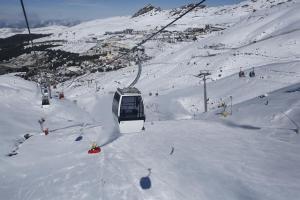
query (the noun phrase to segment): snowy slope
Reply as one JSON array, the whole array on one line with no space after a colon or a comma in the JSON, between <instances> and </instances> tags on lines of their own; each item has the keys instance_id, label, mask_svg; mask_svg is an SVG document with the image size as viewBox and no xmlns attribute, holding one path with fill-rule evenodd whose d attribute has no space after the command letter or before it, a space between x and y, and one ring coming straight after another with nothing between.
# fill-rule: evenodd
<instances>
[{"instance_id":1,"label":"snowy slope","mask_svg":"<svg viewBox=\"0 0 300 200\"><path fill-rule=\"evenodd\" d=\"M273 123L267 118L274 114L278 116L283 111L294 109L292 117L299 117L299 83L269 95L270 106L265 106L261 101L255 99L235 107L233 116L224 121L213 116L200 120L187 120L147 121L145 133L125 135L110 143L118 135L112 127L110 108L112 95L95 94L87 96L83 91L81 96L76 97L81 108L73 105L74 103L67 99L63 101L53 99L49 108L32 111L46 117L47 126L52 130L48 136L41 134L37 129L30 132L35 135L25 141L18 150L19 154L13 157L1 156L1 166L0 171L3 185L0 189L1 196L6 199L37 199L41 198L52 199L153 199L221 199L299 199L299 171L300 167L299 144L299 137L291 128L295 128L289 121L280 119ZM87 155L87 151L93 140L101 144L109 144L102 146L102 153L98 156ZM148 168L151 168L151 189L143 191L139 183L140 179L148 175ZM270 124L258 127L255 122L258 115ZM81 133L84 139L80 142L74 141ZM32 116L27 118L36 123L38 116ZM27 100L19 104L30 107ZM88 112L90 117L85 117L84 107ZM285 103L287 99L293 106ZM298 123L300 118L294 118ZM170 155L173 147L175 151ZM97 122L103 118L102 123ZM22 133L27 133L25 128Z\"/></svg>"},{"instance_id":2,"label":"snowy slope","mask_svg":"<svg viewBox=\"0 0 300 200\"><path fill-rule=\"evenodd\" d=\"M142 92L144 100L147 120L145 126L146 130L141 133L120 135L116 129L111 112L111 104L113 93L117 87L126 87L134 78L138 69L134 66L110 72L89 74L61 84L52 93L64 91L66 99L60 100L54 97L49 107L41 107L41 94L36 84L16 77L12 74L0 76L0 136L0 198L13 200L26 199L150 199L209 199L243 199L298 200L300 196L300 157L299 153L300 99L300 55L298 23L299 15L296 11L299 6L299 2L294 1L276 6L279 1L272 4L262 0L255 2L248 2L222 8L206 8L204 12L212 12L217 10L221 13L217 20L223 20L232 13L232 19L226 21L232 24L221 34L215 34L194 42L167 44L152 41L145 45L147 53L154 58L143 64L143 72L137 86ZM142 16L137 19L131 19L124 17L95 21L113 31L119 25L121 30L126 27L136 27L129 20L141 21L150 16ZM212 74L207 86L209 101L209 112L203 115L203 81L193 76L203 69L209 69ZM232 115L225 117L219 114L223 110L217 107L223 98L228 100L229 95L233 97ZM70 28L78 38L87 37L89 27L95 29L93 21ZM102 146L102 152L97 155L88 155L87 151L94 142ZM141 178L148 176L151 180L151 189L143 190L140 184ZM38 122L41 118L45 119L44 128L49 128L50 132L46 137L43 133ZM240 67L244 68L247 77L239 79L238 74ZM257 77L251 78L247 75L253 66ZM5 156L17 147L17 155L11 157ZM162 12L152 17L158 19L166 16ZM34 135L27 140L22 136L28 133ZM184 19L192 24L191 15ZM81 135L83 139L77 143L75 139ZM87 80L94 80L93 84L88 84ZM254 9L259 10L253 13L248 11ZM128 19L127 25L120 25ZM114 24L106 25L113 20ZM99 33L105 30L98 28ZM246 11L240 14L240 9ZM250 6L241 8L246 4Z\"/></svg>"},{"instance_id":3,"label":"snowy slope","mask_svg":"<svg viewBox=\"0 0 300 200\"><path fill-rule=\"evenodd\" d=\"M241 20L237 23L230 29L228 31L224 31L223 36L218 37L217 40L214 40L215 43L219 42L224 44L227 46L233 46L237 47L251 43L275 38L284 34L288 34L299 31L300 27L300 17L298 13L299 7L299 3L295 4L282 4L271 8L266 10L260 10L253 13ZM236 37L237 34L240 37ZM247 24L247 26L244 25Z\"/></svg>"},{"instance_id":4,"label":"snowy slope","mask_svg":"<svg viewBox=\"0 0 300 200\"><path fill-rule=\"evenodd\" d=\"M104 33L108 31L112 32L117 31L121 31L127 29L133 29L139 31L147 31L156 29L166 24L177 17L181 13L182 13L186 10L180 8L171 10L152 11L143 15L133 18L130 16L121 16L94 20L82 23L72 27L55 26L33 29L32 33L54 33L50 36L36 41L61 40L67 40L59 49L72 52L84 53L95 45L85 43L91 37L100 39L105 38ZM238 24L246 20L254 14L259 13L264 13L261 15L268 15L267 9L288 6L293 7L296 0L291 1L281 0L272 1L264 0L257 1L246 1L236 5L213 7L200 8L186 15L187 16L167 29L181 31L191 27L203 27L207 24L229 27L235 24L238 28ZM11 36L15 31L18 32L21 30L5 29L0 29L0 38ZM260 16L250 20L252 23L260 20ZM26 29L21 32L25 33ZM292 18L295 19L292 14Z\"/></svg>"}]
</instances>

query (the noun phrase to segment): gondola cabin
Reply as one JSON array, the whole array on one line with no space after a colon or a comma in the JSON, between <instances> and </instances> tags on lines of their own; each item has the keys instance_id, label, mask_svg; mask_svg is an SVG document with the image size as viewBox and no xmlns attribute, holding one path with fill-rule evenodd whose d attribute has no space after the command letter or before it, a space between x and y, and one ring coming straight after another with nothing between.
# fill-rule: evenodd
<instances>
[{"instance_id":1,"label":"gondola cabin","mask_svg":"<svg viewBox=\"0 0 300 200\"><path fill-rule=\"evenodd\" d=\"M42 96L42 105L50 105L49 97L47 96Z\"/></svg>"},{"instance_id":2,"label":"gondola cabin","mask_svg":"<svg viewBox=\"0 0 300 200\"><path fill-rule=\"evenodd\" d=\"M245 75L244 71L240 70L239 75L240 78L245 77Z\"/></svg>"},{"instance_id":3,"label":"gondola cabin","mask_svg":"<svg viewBox=\"0 0 300 200\"><path fill-rule=\"evenodd\" d=\"M119 129L120 133L130 133L139 132L143 130L144 126L145 118L143 101L142 99L141 92L136 88L131 87L133 88L124 88L122 89L118 88L114 95L112 107L112 110L114 118L118 124Z\"/></svg>"},{"instance_id":4,"label":"gondola cabin","mask_svg":"<svg viewBox=\"0 0 300 200\"><path fill-rule=\"evenodd\" d=\"M51 90L49 86L43 85L41 87L41 92L43 96L49 96L47 97L51 98Z\"/></svg>"},{"instance_id":5,"label":"gondola cabin","mask_svg":"<svg viewBox=\"0 0 300 200\"><path fill-rule=\"evenodd\" d=\"M49 92L47 88L43 88L42 91L43 95L48 96L49 94Z\"/></svg>"}]
</instances>

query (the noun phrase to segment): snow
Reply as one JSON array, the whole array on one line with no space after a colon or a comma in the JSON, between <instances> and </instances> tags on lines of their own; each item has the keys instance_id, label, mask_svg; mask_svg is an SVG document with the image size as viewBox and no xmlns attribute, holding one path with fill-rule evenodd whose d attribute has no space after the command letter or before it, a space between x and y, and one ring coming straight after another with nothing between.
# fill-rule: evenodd
<instances>
[{"instance_id":1,"label":"snow","mask_svg":"<svg viewBox=\"0 0 300 200\"><path fill-rule=\"evenodd\" d=\"M58 31L61 31L67 28L66 26L54 25L51 26L38 28L36 28L32 29L32 33L39 34L50 34L54 33ZM16 34L27 34L28 32L26 28L0 28L0 38L6 38L12 36Z\"/></svg>"},{"instance_id":2,"label":"snow","mask_svg":"<svg viewBox=\"0 0 300 200\"><path fill-rule=\"evenodd\" d=\"M75 66L70 66L72 67L68 67L67 70L74 72L76 72L80 70L80 68Z\"/></svg>"},{"instance_id":3,"label":"snow","mask_svg":"<svg viewBox=\"0 0 300 200\"><path fill-rule=\"evenodd\" d=\"M218 8L206 8L202 14L224 9L217 19L232 25L221 34L213 34L197 41L172 44L161 44L153 40L145 45L146 53L154 58L144 64L141 78L136 86L142 91L145 107L146 117L145 130L140 133L122 135L118 133L111 112L111 106L113 95L117 87L125 87L133 80L137 72L137 65L111 72L89 74L58 85L57 89L52 89L52 94L63 91L66 98L61 100L54 96L47 107L41 107L41 96L39 87L35 83L26 81L11 74L0 76L0 136L0 198L16 200L21 199L147 199L217 199L243 199L298 200L300 196L300 148L299 144L300 108L300 55L298 21L300 15L296 11L299 7L299 1L290 2L272 7L263 0ZM136 19L121 17L110 19L95 21L104 25L110 32L120 25L120 30L135 25L128 23L121 27L124 21L137 20L146 25L150 21L142 21L148 16L142 16ZM209 113L203 113L203 82L194 76L204 69L209 69L212 74L207 84ZM72 27L77 41L91 33L87 28L95 23L94 21ZM222 99L228 100L229 96L233 97L232 115L225 117L220 114L223 108L217 108ZM103 148L100 154L94 155L86 154L94 141ZM151 187L145 190L141 187L140 180L147 176L151 182ZM38 122L42 118L46 119L42 128L49 128L49 135L45 136ZM239 6L246 4L260 9L253 13ZM195 24L195 18L188 16L181 23ZM237 77L241 66L245 72L246 78ZM164 12L151 17L161 23L158 19L165 17ZM256 75L253 79L247 75L254 66ZM5 156L15 148L18 154L10 157ZM23 139L26 133L33 135L28 140ZM98 27L99 34L107 31ZM238 14L230 17L227 11ZM74 141L81 134L82 141ZM92 84L87 83L90 79L94 80ZM86 29L79 30L83 25Z\"/></svg>"},{"instance_id":4,"label":"snow","mask_svg":"<svg viewBox=\"0 0 300 200\"><path fill-rule=\"evenodd\" d=\"M22 30L9 28L1 28L0 31L0 38L6 38L14 35L20 33L22 33Z\"/></svg>"}]
</instances>

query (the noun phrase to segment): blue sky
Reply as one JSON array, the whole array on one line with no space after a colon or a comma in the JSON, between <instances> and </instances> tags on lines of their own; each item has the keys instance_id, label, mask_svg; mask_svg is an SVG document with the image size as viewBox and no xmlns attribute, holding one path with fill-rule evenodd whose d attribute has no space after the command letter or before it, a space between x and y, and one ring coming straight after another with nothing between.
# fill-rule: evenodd
<instances>
[{"instance_id":1,"label":"blue sky","mask_svg":"<svg viewBox=\"0 0 300 200\"><path fill-rule=\"evenodd\" d=\"M196 3L198 0L127 0L129 1L121 0L23 0L30 20L36 20L61 19L82 20L86 20L99 18L103 18L111 16L118 16L131 15L140 8L149 3L155 6L158 6L162 8L173 8L190 3ZM8 21L12 22L18 20L23 19L22 11L20 4L20 0L0 0L0 21ZM236 3L242 0L208 0L205 4L210 6L219 5L231 4Z\"/></svg>"}]
</instances>

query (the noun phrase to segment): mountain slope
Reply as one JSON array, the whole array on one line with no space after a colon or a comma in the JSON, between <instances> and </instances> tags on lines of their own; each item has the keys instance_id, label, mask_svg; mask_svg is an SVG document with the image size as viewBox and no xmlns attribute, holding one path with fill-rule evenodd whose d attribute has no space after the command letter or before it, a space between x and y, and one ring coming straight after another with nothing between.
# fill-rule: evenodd
<instances>
[{"instance_id":1,"label":"mountain slope","mask_svg":"<svg viewBox=\"0 0 300 200\"><path fill-rule=\"evenodd\" d=\"M154 40L145 45L146 53L151 59L143 63L143 71L137 86L141 91L144 100L146 116L145 131L125 135L119 134L110 111L113 95L117 87L125 87L136 77L137 66L133 65L116 71L89 73L57 85L57 89L52 90L53 96L50 106L41 107L41 95L39 87L34 83L24 80L11 74L0 76L0 137L0 194L2 198L15 200L22 199L150 199L208 199L241 199L298 200L300 196L300 162L299 147L300 106L299 31L297 31L299 15L296 11L299 6L299 2L268 1L260 0L255 2L247 1L236 5L213 8L200 9L186 17L171 29L176 30L206 24L226 23L226 30L211 33L199 37L197 41L187 41L171 43ZM105 31L121 30L128 28L144 29L164 24L168 11L160 11L155 15L143 15L135 18L121 17L84 23L67 29L75 32L74 40L98 34L100 38ZM210 70L212 74L207 84L209 113L203 113L203 81L194 76L204 69ZM94 141L103 148L100 154L94 155L86 154ZM43 129L49 128L49 136L42 132L39 122L44 117ZM141 181L149 178L152 183L147 190ZM49 37L71 35L64 30ZM65 100L59 100L56 94L64 90ZM239 78L238 73L241 66L247 77ZM140 38L124 40L129 44L140 41ZM251 78L247 75L254 68L256 76ZM196 15L203 15L207 22L197 19ZM223 103L227 104L226 112L219 106ZM29 139L25 139L24 134L32 135ZM215 11L220 14L213 20ZM8 153L18 153L9 158ZM81 135L83 140L74 141ZM67 44L74 49L77 45ZM121 26L124 21L129 23ZM232 107L230 100L232 95Z\"/></svg>"}]
</instances>

